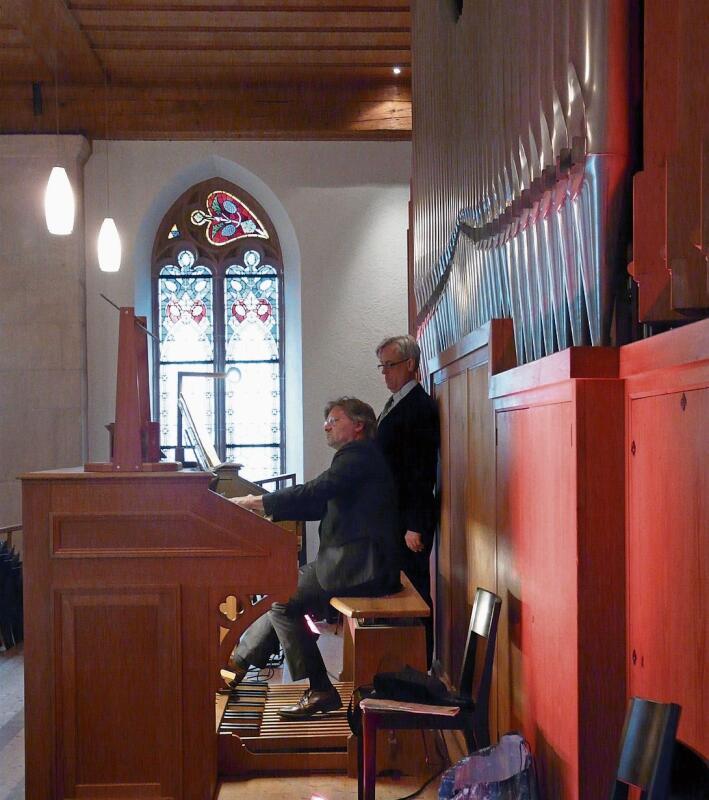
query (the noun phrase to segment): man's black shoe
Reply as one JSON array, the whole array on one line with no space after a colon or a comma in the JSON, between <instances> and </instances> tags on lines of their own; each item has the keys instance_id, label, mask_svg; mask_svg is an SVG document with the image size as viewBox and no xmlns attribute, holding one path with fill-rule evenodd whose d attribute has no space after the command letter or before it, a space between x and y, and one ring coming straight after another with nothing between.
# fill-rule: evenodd
<instances>
[{"instance_id":1,"label":"man's black shoe","mask_svg":"<svg viewBox=\"0 0 709 800\"><path fill-rule=\"evenodd\" d=\"M278 713L281 718L295 720L305 719L310 717L317 713L325 713L338 710L342 707L341 699L337 690L334 686L325 691L314 691L310 689L306 690L298 702L294 705L281 708Z\"/></svg>"}]
</instances>

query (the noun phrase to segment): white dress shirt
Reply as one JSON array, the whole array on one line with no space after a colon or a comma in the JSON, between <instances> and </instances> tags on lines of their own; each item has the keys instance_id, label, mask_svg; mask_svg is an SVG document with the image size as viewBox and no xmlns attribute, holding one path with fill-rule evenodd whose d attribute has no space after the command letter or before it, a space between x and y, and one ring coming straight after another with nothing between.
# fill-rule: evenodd
<instances>
[{"instance_id":1,"label":"white dress shirt","mask_svg":"<svg viewBox=\"0 0 709 800\"><path fill-rule=\"evenodd\" d=\"M405 397L414 389L418 382L416 380L412 379L403 386L389 398L385 407L377 420L380 421Z\"/></svg>"}]
</instances>

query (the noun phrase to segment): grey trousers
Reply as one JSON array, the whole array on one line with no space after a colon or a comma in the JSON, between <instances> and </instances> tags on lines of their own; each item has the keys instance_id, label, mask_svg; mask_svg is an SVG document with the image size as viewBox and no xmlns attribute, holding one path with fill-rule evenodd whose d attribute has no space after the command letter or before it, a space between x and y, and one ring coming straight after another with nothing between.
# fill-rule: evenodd
<instances>
[{"instance_id":1,"label":"grey trousers","mask_svg":"<svg viewBox=\"0 0 709 800\"><path fill-rule=\"evenodd\" d=\"M274 603L270 610L249 627L242 636L236 651L236 656L248 664L259 667L265 667L270 657L279 650L279 641L282 645L292 680L310 679L327 680L326 668L317 644L317 636L307 627L303 614L318 614L325 608L332 594L325 591L317 580L314 563L309 563L300 570L297 589L287 603Z\"/></svg>"}]
</instances>

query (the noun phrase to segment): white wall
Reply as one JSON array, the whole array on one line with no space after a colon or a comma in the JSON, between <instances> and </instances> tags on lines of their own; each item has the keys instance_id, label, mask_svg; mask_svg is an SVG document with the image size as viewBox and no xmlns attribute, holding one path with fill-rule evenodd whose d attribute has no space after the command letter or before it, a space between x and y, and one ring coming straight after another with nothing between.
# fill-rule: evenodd
<instances>
[{"instance_id":1,"label":"white wall","mask_svg":"<svg viewBox=\"0 0 709 800\"><path fill-rule=\"evenodd\" d=\"M322 408L326 400L340 394L354 394L380 408L387 394L375 367L374 346L386 335L406 331L406 238L411 148L409 143L360 142L234 142L111 142L109 151L111 212L119 227L124 247L124 261L119 274L99 273L94 243L105 211L105 143L97 142L85 170L89 427L89 448L91 459L106 459L108 443L104 425L113 419L115 391L115 357L117 344L117 313L98 296L101 291L120 305L133 305L147 314L149 256L155 229L171 204L189 185L217 174L242 184L263 205L275 223L283 246L286 275L287 412L288 467L307 480L328 465L331 457L322 437ZM298 325L297 304L299 294L302 328ZM302 406L299 379L302 374Z\"/></svg>"},{"instance_id":2,"label":"white wall","mask_svg":"<svg viewBox=\"0 0 709 800\"><path fill-rule=\"evenodd\" d=\"M17 475L24 472L82 464L86 455L86 379L83 212L81 198L82 167L90 149L86 140L79 136L0 136L0 301L0 527L21 522L21 493ZM47 233L43 204L44 192L52 166L61 162L66 168L75 190L77 210L73 236L58 236Z\"/></svg>"}]
</instances>

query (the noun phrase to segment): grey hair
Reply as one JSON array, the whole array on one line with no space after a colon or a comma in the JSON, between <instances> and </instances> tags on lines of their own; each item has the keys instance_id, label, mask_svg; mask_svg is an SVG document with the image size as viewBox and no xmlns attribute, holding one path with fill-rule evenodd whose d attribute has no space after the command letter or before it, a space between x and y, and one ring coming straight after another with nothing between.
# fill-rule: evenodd
<instances>
[{"instance_id":1,"label":"grey hair","mask_svg":"<svg viewBox=\"0 0 709 800\"><path fill-rule=\"evenodd\" d=\"M370 405L356 398L344 396L330 401L325 405L324 416L326 420L334 406L335 407L341 408L347 417L354 423L361 422L363 425L363 432L367 439L374 439L377 431L376 418L374 411Z\"/></svg>"},{"instance_id":2,"label":"grey hair","mask_svg":"<svg viewBox=\"0 0 709 800\"><path fill-rule=\"evenodd\" d=\"M399 351L401 359L413 359L415 363L415 368L418 368L421 354L421 350L415 338L410 335L403 335L385 338L377 347L375 352L378 357L383 349L391 345L395 345Z\"/></svg>"}]
</instances>

